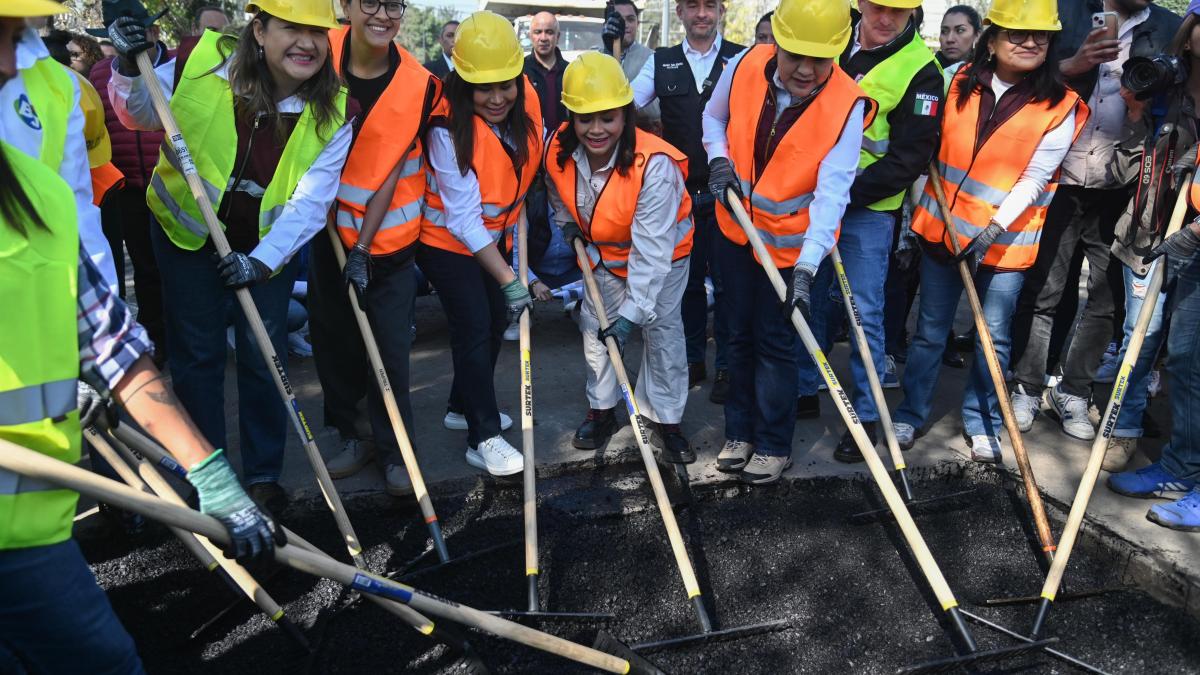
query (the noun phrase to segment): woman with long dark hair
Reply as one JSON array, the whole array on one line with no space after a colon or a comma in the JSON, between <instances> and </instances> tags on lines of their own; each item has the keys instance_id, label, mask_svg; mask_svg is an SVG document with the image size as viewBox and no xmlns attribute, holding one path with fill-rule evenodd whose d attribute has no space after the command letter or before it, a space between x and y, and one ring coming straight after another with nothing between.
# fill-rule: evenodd
<instances>
[{"instance_id":1,"label":"woman with long dark hair","mask_svg":"<svg viewBox=\"0 0 1200 675\"><path fill-rule=\"evenodd\" d=\"M657 137L637 128L633 93L619 63L609 55L590 52L580 55L564 72L562 100L569 113L566 121L548 141L545 162L548 192L556 221L569 245L577 238L586 244L610 324L603 332L590 296L585 295L579 320L588 372L586 389L590 410L572 440L577 449L601 448L617 428L615 409L621 401L619 384L607 354L606 336L614 336L622 347L633 330L639 328L645 341L635 394L640 408L658 432L654 436L671 462L690 463L696 459L679 427L687 397L687 367L681 309L682 296L688 278L693 232L691 201L684 185L687 168L687 156Z\"/></svg>"},{"instance_id":2,"label":"woman with long dark hair","mask_svg":"<svg viewBox=\"0 0 1200 675\"><path fill-rule=\"evenodd\" d=\"M227 315L233 288L249 287L278 355L286 353L286 312L298 262L292 256L325 225L351 141L349 100L329 57L328 29L338 27L330 0L259 0L246 5L253 18L237 35L208 31L181 44L177 57L156 69L197 168L234 252L215 264L205 222L182 174L180 161L168 147L161 151L146 199L160 227L151 228L155 252L162 275L174 386L210 442L219 446L225 443L224 381ZM234 318L243 477L253 496L274 510L287 506L279 483L289 415L276 393L270 365L265 363L240 311ZM151 46L140 21L125 16L108 29L120 55L108 90L119 118L130 129L155 130L163 127L133 62L137 53Z\"/></svg>"},{"instance_id":3,"label":"woman with long dark hair","mask_svg":"<svg viewBox=\"0 0 1200 675\"><path fill-rule=\"evenodd\" d=\"M530 186L539 168L543 142L540 106L536 93L523 74L523 54L511 23L493 12L479 11L460 24L452 56L456 69L445 78L446 115L434 116L425 141L434 180L430 183L420 237L423 246L416 258L419 266L435 287L450 324L454 377L444 424L449 428L468 430L467 462L494 475L510 475L523 470L523 456L499 434L513 422L498 411L492 376L506 326L531 307L532 298L507 261L512 248L512 234Z\"/></svg>"},{"instance_id":4,"label":"woman with long dark hair","mask_svg":"<svg viewBox=\"0 0 1200 675\"><path fill-rule=\"evenodd\" d=\"M1055 60L1048 58L1060 25L1054 0L1035 3L998 0L992 7L970 63L957 74L950 87L944 111L942 142L936 162L963 252L956 261L932 186L927 185L914 214L912 228L923 248L919 316L902 383L905 397L894 417L895 432L902 448L912 447L916 431L924 425L931 410L942 354L962 291L957 260L966 260L974 271L974 279L1001 369L1007 368L1011 344L1010 326L1025 271L1035 261L1048 205L1054 193L1059 165L1087 118L1087 108L1076 93L1064 85ZM978 343L962 406L964 433L976 462L997 462L1001 455L999 402Z\"/></svg>"}]
</instances>

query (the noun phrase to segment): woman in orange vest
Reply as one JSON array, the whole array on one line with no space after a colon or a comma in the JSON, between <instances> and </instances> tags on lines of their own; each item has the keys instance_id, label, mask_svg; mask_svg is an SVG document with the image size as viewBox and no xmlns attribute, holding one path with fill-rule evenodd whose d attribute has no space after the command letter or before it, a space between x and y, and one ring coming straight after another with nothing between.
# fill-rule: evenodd
<instances>
[{"instance_id":1,"label":"woman in orange vest","mask_svg":"<svg viewBox=\"0 0 1200 675\"><path fill-rule=\"evenodd\" d=\"M852 31L847 3L817 3L806 0L784 0L771 18L776 45L758 45L730 59L703 114L704 145L710 159L710 187L721 203L716 216L723 235L716 244L724 285L724 310L730 330L726 351L731 385L725 404L725 444L717 459L720 472L740 472L743 480L752 484L774 483L789 465L797 399L797 334L789 319L792 305L807 315L811 282L819 264L835 243L857 168L864 127L871 122L874 105L834 61L848 43ZM772 258L759 261L748 244L745 232L728 209L727 190L735 190ZM789 307L781 312L776 294L764 270L762 264L774 265L789 285Z\"/></svg>"},{"instance_id":2,"label":"woman in orange vest","mask_svg":"<svg viewBox=\"0 0 1200 675\"><path fill-rule=\"evenodd\" d=\"M506 261L512 249L512 234L528 190L540 165L543 142L540 107L536 93L523 75L523 54L511 23L491 11L473 13L460 26L452 54L455 70L446 77L444 86L447 114L434 117L425 140L431 173L419 239L423 243L416 262L435 287L449 321L454 375L445 426L468 431L467 463L496 475L511 475L523 469L522 455L500 435L513 421L499 412L495 397L493 375L505 328L532 306L532 297Z\"/></svg>"},{"instance_id":3,"label":"woman in orange vest","mask_svg":"<svg viewBox=\"0 0 1200 675\"><path fill-rule=\"evenodd\" d=\"M615 408L622 399L615 372L609 360L605 340L612 335L622 347L633 329L640 327L645 342L635 395L641 409L659 431L654 436L671 462L692 463L696 458L679 426L687 399L687 362L681 310L682 295L687 282L692 241L691 199L686 191L687 156L658 137L637 129L632 89L618 61L611 56L588 51L571 63L564 72L562 100L570 115L548 142L545 161L549 197L557 222L569 244L578 237L586 244L610 324L603 332L590 296L584 297L580 323L588 369L587 388L590 410L573 438L574 446L581 449L601 448L617 427Z\"/></svg>"},{"instance_id":4,"label":"woman in orange vest","mask_svg":"<svg viewBox=\"0 0 1200 675\"><path fill-rule=\"evenodd\" d=\"M441 84L411 53L394 43L406 5L394 0L343 0L342 9L351 26L330 31L331 59L365 115L342 173L336 201L336 222L341 241L348 250L344 276L368 317L402 417L409 433L414 429L409 391L409 365L413 303L416 293L415 261L426 182L422 138L431 112L441 104ZM400 496L412 490L378 386L368 380L366 390L373 446L343 431L344 450L327 464L331 475L337 479L354 474L378 453L384 470L387 493ZM323 322L335 336L333 345L318 341L316 353L323 347L358 354L364 367L363 343L357 331L347 329L355 324L342 283L327 284L318 307ZM375 193L387 200L389 191L383 187L393 172L397 180L388 205L381 218L366 222L367 204ZM332 257L327 237L318 234L313 251ZM339 365L341 356L323 359L324 364Z\"/></svg>"},{"instance_id":5,"label":"woman in orange vest","mask_svg":"<svg viewBox=\"0 0 1200 675\"><path fill-rule=\"evenodd\" d=\"M978 42L972 61L953 78L944 112L942 142L936 162L963 252L957 260L966 260L975 270L975 282L1001 369L1008 367L1011 343L1011 321L1026 270L1036 258L1047 207L1055 191L1058 168L1087 117L1087 109L1078 95L1063 84L1056 60L1048 58L1060 25L1054 0L1033 3L995 2L986 19L989 25ZM916 208L911 227L922 245L921 286L917 332L910 347L902 384L905 396L893 419L900 447L908 449L930 414L942 354L962 291L962 283L931 184L927 186ZM998 432L1002 425L997 396L985 366L979 341L962 406L963 427L975 461L996 462L1001 456Z\"/></svg>"}]
</instances>

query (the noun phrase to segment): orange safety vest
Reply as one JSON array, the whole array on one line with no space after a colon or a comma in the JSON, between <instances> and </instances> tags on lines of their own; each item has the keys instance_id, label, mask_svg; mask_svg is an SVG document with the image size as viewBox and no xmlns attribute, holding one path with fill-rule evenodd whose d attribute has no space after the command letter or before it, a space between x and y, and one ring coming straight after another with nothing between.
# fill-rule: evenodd
<instances>
[{"instance_id":1,"label":"orange safety vest","mask_svg":"<svg viewBox=\"0 0 1200 675\"><path fill-rule=\"evenodd\" d=\"M93 191L93 204L99 207L103 202L104 198L110 190L123 184L126 176L110 161L90 169Z\"/></svg>"},{"instance_id":2,"label":"orange safety vest","mask_svg":"<svg viewBox=\"0 0 1200 675\"><path fill-rule=\"evenodd\" d=\"M967 75L960 71L951 85L944 108L941 144L936 164L962 249L987 227L1000 205L1023 174L1045 134L1061 125L1071 112L1075 112L1075 139L1086 124L1089 110L1078 95L1069 88L1063 100L1051 108L1047 102L1027 104L993 131L981 144L977 142L981 95L975 90L960 111L958 104L958 82ZM982 260L982 264L999 269L1017 271L1031 267L1036 259L1046 213L1057 188L1057 171L1041 195L995 241ZM952 250L931 183L927 184L914 212L911 229L929 243L940 243Z\"/></svg>"},{"instance_id":3,"label":"orange safety vest","mask_svg":"<svg viewBox=\"0 0 1200 675\"><path fill-rule=\"evenodd\" d=\"M1196 169L1191 178L1189 189L1189 205L1194 210L1200 211L1200 152L1197 155L1197 164Z\"/></svg>"},{"instance_id":4,"label":"orange safety vest","mask_svg":"<svg viewBox=\"0 0 1200 675\"><path fill-rule=\"evenodd\" d=\"M416 242L420 233L427 178L421 137L430 113L444 114L445 104L441 94L441 81L423 68L414 56L398 45L400 56L399 65L390 82L363 122L348 156L341 177L336 200L336 223L341 240L347 248L356 245L364 221L367 204L402 158L404 162L390 205L370 245L371 255L386 255L407 248ZM343 46L349 35L350 27L330 31L331 55L335 69L342 73Z\"/></svg>"},{"instance_id":5,"label":"orange safety vest","mask_svg":"<svg viewBox=\"0 0 1200 675\"><path fill-rule=\"evenodd\" d=\"M523 74L520 79L524 86L525 111L532 123L528 139L528 162L523 166L515 166L511 154L502 141L482 117L474 115L474 145L471 165L479 184L483 223L497 242L503 237L505 241L505 250L512 251L512 234L526 194L539 169L543 146L543 125L539 100L536 91ZM432 176L427 183L420 235L421 243L464 255L472 254L447 228L443 202L437 191L436 181Z\"/></svg>"},{"instance_id":6,"label":"orange safety vest","mask_svg":"<svg viewBox=\"0 0 1200 675\"><path fill-rule=\"evenodd\" d=\"M745 53L734 72L729 95L729 124L726 131L730 158L741 184L744 207L777 268L791 268L798 259L809 222L809 208L814 198L820 164L839 139L857 101L867 101L864 129L874 118L874 104L857 84L835 63L828 81L780 141L761 174L757 175L755 164L755 136L767 96L774 96L773 85L764 75L764 70L775 54L774 46L759 45ZM715 214L724 237L739 245L747 244L746 234L736 218L719 202Z\"/></svg>"},{"instance_id":7,"label":"orange safety vest","mask_svg":"<svg viewBox=\"0 0 1200 675\"><path fill-rule=\"evenodd\" d=\"M587 250L594 269L602 261L607 269L617 276L626 277L629 254L632 246L632 225L643 184L645 169L651 157L663 154L674 161L686 179L688 172L688 156L656 135L637 129L635 133L636 152L633 164L625 176L614 170L597 198L590 222L581 217L577 202L577 174L575 160L569 160L560 168L556 159L561 146L558 135L565 127L565 123L548 142L544 164L545 170L570 214L581 227L582 233L594 247ZM676 215L675 246L671 261L677 261L691 255L693 237L692 205L690 196L685 189Z\"/></svg>"}]
</instances>

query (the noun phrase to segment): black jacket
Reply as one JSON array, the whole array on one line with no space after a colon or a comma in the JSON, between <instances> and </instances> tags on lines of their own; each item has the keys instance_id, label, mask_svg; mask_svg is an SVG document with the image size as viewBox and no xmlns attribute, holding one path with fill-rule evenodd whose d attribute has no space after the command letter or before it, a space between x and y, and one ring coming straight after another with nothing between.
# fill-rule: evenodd
<instances>
[{"instance_id":1,"label":"black jacket","mask_svg":"<svg viewBox=\"0 0 1200 675\"><path fill-rule=\"evenodd\" d=\"M434 75L440 79L444 80L451 70L444 57L440 53L437 57L423 64L424 68L428 70Z\"/></svg>"},{"instance_id":2,"label":"black jacket","mask_svg":"<svg viewBox=\"0 0 1200 675\"><path fill-rule=\"evenodd\" d=\"M524 72L538 94L547 131L554 129L567 118L567 112L561 101L562 82L567 63L564 59L560 50L555 48L556 61L554 67L550 69L543 67L534 54L530 53L525 59Z\"/></svg>"},{"instance_id":3,"label":"black jacket","mask_svg":"<svg viewBox=\"0 0 1200 675\"><path fill-rule=\"evenodd\" d=\"M1063 27L1057 38L1054 56L1060 61L1074 56L1092 29L1091 17L1093 13L1104 11L1104 0L1058 0L1060 19ZM1180 17L1157 4L1149 4L1150 15L1146 21L1134 28L1130 56L1153 57L1165 51L1182 21ZM1084 74L1066 81L1086 102L1090 99L1096 84L1099 70L1098 66Z\"/></svg>"},{"instance_id":4,"label":"black jacket","mask_svg":"<svg viewBox=\"0 0 1200 675\"><path fill-rule=\"evenodd\" d=\"M908 189L915 180L925 172L939 145L944 85L942 73L936 61L932 60L913 77L900 103L886 116L891 128L888 149L884 157L864 170L856 179L850 190L850 206L864 207ZM849 76L857 81L878 64L897 52L913 39L919 20L916 16L902 34L888 45L869 51L861 50L851 58L850 53L854 43L849 44L839 60L841 66ZM918 102L932 101L934 114L918 114ZM852 15L856 26L862 18L856 10Z\"/></svg>"}]
</instances>

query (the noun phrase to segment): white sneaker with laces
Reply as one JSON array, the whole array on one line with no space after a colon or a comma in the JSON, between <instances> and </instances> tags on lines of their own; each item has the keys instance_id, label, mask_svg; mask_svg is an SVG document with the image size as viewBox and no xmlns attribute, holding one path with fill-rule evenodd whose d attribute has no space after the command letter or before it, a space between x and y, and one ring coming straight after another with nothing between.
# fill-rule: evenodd
<instances>
[{"instance_id":1,"label":"white sneaker with laces","mask_svg":"<svg viewBox=\"0 0 1200 675\"><path fill-rule=\"evenodd\" d=\"M908 450L912 448L915 442L915 429L913 425L901 422L892 422L893 430L899 446L901 450Z\"/></svg>"},{"instance_id":2,"label":"white sneaker with laces","mask_svg":"<svg viewBox=\"0 0 1200 675\"><path fill-rule=\"evenodd\" d=\"M385 467L385 490L389 495L396 496L408 496L413 494L414 490L406 468L403 464L391 464Z\"/></svg>"},{"instance_id":3,"label":"white sneaker with laces","mask_svg":"<svg viewBox=\"0 0 1200 675\"><path fill-rule=\"evenodd\" d=\"M783 472L792 466L792 460L788 457L763 455L755 453L749 462L741 472L741 477L744 482L757 485L773 483L779 480Z\"/></svg>"},{"instance_id":4,"label":"white sneaker with laces","mask_svg":"<svg viewBox=\"0 0 1200 675\"><path fill-rule=\"evenodd\" d=\"M1012 394L1011 401L1016 423L1020 431L1025 432L1030 431L1036 417L1040 413L1041 398L1026 393L1023 385L1018 384Z\"/></svg>"},{"instance_id":5,"label":"white sneaker with laces","mask_svg":"<svg viewBox=\"0 0 1200 675\"><path fill-rule=\"evenodd\" d=\"M468 447L466 454L466 461L473 467L485 470L493 476L506 476L521 472L523 468L523 456L500 435L481 441L477 448Z\"/></svg>"},{"instance_id":6,"label":"white sneaker with laces","mask_svg":"<svg viewBox=\"0 0 1200 675\"><path fill-rule=\"evenodd\" d=\"M448 411L444 417L443 421L445 428L452 430L468 430L468 424L464 414ZM513 423L511 417L500 411L500 425L501 431L505 431L511 428Z\"/></svg>"},{"instance_id":7,"label":"white sneaker with laces","mask_svg":"<svg viewBox=\"0 0 1200 675\"><path fill-rule=\"evenodd\" d=\"M901 384L898 378L895 357L888 353L885 357L885 372L881 382L881 389L896 389L900 388Z\"/></svg>"},{"instance_id":8,"label":"white sneaker with laces","mask_svg":"<svg viewBox=\"0 0 1200 675\"><path fill-rule=\"evenodd\" d=\"M995 463L1001 461L1001 447L999 437L983 434L971 436L971 456L974 461L984 463Z\"/></svg>"},{"instance_id":9,"label":"white sneaker with laces","mask_svg":"<svg viewBox=\"0 0 1200 675\"><path fill-rule=\"evenodd\" d=\"M723 472L736 472L744 468L754 450L754 445L750 442L729 440L724 445L717 459L717 470Z\"/></svg>"},{"instance_id":10,"label":"white sneaker with laces","mask_svg":"<svg viewBox=\"0 0 1200 675\"><path fill-rule=\"evenodd\" d=\"M1089 418L1087 398L1071 395L1063 391L1057 386L1051 389L1045 389L1043 396L1045 402L1052 412L1060 419L1063 432L1070 437L1084 441L1094 440L1095 430Z\"/></svg>"}]
</instances>

